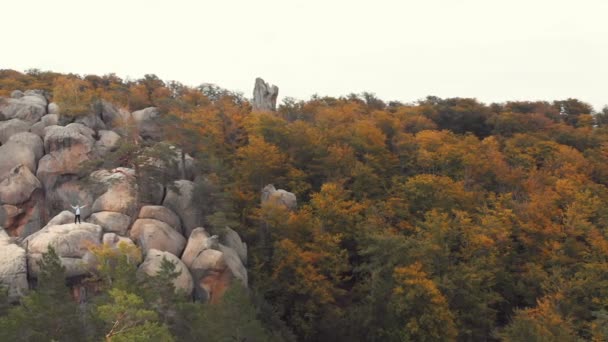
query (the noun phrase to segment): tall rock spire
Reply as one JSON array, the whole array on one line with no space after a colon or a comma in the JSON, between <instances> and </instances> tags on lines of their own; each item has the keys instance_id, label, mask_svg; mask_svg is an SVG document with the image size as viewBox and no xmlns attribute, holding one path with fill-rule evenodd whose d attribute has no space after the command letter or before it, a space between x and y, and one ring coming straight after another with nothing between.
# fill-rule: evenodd
<instances>
[{"instance_id":1,"label":"tall rock spire","mask_svg":"<svg viewBox=\"0 0 608 342\"><path fill-rule=\"evenodd\" d=\"M253 111L276 111L276 103L278 95L279 88L274 85L271 86L262 79L258 77L255 81L255 85L253 93Z\"/></svg>"}]
</instances>

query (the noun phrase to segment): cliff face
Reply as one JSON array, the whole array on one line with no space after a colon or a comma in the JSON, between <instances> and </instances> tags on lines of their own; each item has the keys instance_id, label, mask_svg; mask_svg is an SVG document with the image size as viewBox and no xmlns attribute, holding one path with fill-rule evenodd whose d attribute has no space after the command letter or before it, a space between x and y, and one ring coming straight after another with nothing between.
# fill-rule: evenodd
<instances>
[{"instance_id":1,"label":"cliff face","mask_svg":"<svg viewBox=\"0 0 608 342\"><path fill-rule=\"evenodd\" d=\"M246 246L235 232L229 229L225 239L219 242L217 236L210 236L202 227L202 217L195 202L195 186L192 169L193 159L187 155L184 159L177 148L171 147L172 154L163 157L181 161L178 174L188 179L172 179L168 188L161 184L146 184L144 189L135 170L123 167L93 170L88 177L89 183L82 182L82 166L93 160L101 160L118 148L127 131L122 123L132 122L138 140L162 140L163 136L159 121L159 111L152 107L130 113L102 100L90 108L90 112L75 118L61 115L61 109L56 103L50 103L41 91L29 90L24 92L14 91L9 98L0 98L0 236L0 284L8 286L11 299L15 300L28 291L28 279L36 278L39 271L37 262L50 245L55 249L66 269L68 277L84 277L96 270L95 258L90 251L91 246L105 245L117 249L119 243L136 244L146 256L138 272L154 275L158 269L163 256L174 263L182 272L175 286L204 300L216 300L234 278L247 285ZM86 205L81 211L81 224L75 222L73 205Z\"/></svg>"}]
</instances>

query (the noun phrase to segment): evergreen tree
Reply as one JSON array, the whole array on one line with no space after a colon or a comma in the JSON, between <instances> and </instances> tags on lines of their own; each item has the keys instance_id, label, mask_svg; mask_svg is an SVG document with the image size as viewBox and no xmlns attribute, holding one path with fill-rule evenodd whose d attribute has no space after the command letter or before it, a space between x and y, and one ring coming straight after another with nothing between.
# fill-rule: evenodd
<instances>
[{"instance_id":1,"label":"evergreen tree","mask_svg":"<svg viewBox=\"0 0 608 342\"><path fill-rule=\"evenodd\" d=\"M48 252L43 254L39 263L40 273L38 277L38 287L27 296L22 299L21 305L11 309L6 317L0 319L0 341L81 341L85 339L85 332L83 322L80 318L81 314L77 304L71 297L65 283L65 269L53 248L49 246Z\"/></svg>"}]
</instances>

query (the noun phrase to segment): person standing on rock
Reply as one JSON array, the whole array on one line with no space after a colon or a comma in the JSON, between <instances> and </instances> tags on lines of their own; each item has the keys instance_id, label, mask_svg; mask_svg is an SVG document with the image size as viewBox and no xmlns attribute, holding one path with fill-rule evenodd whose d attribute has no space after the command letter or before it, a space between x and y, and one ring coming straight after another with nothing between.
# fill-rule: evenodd
<instances>
[{"instance_id":1,"label":"person standing on rock","mask_svg":"<svg viewBox=\"0 0 608 342\"><path fill-rule=\"evenodd\" d=\"M75 206L71 206L75 211L75 217L74 224L78 223L77 222L77 220L79 224L81 223L80 214L80 210L85 207L87 206L85 205L81 206L77 205Z\"/></svg>"}]
</instances>

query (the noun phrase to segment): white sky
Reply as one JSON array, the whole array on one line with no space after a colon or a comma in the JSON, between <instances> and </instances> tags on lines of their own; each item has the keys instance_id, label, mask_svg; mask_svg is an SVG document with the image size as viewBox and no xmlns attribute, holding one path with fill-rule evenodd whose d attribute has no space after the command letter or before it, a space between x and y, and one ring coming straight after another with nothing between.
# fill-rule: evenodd
<instances>
[{"instance_id":1,"label":"white sky","mask_svg":"<svg viewBox=\"0 0 608 342\"><path fill-rule=\"evenodd\" d=\"M429 95L444 97L475 97L484 102L514 100L555 100L575 97L591 104L599 111L608 101L608 0L419 0L415 1L359 0L273 0L261 1L111 0L97 1L75 0L30 0L2 2L0 67L23 71L29 68L83 74L104 74L112 72L123 78L138 78L152 72L164 80L176 80L192 86L208 82L251 96L256 76L280 87L280 97L289 96L307 100L312 94L339 96L354 92L371 91L384 100L414 101Z\"/></svg>"}]
</instances>

